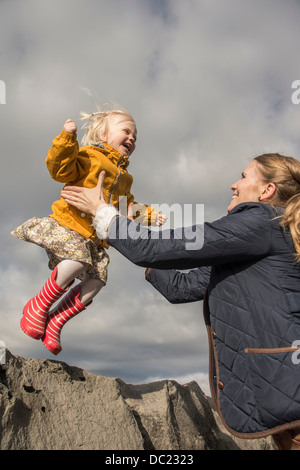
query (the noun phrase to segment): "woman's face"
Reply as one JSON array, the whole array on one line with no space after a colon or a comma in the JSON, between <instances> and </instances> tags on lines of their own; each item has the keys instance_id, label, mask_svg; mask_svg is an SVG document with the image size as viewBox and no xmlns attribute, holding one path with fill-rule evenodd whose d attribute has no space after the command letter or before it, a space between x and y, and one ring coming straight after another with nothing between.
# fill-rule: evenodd
<instances>
[{"instance_id":1,"label":"woman's face","mask_svg":"<svg viewBox=\"0 0 300 470\"><path fill-rule=\"evenodd\" d=\"M263 191L266 186L263 181L262 176L259 170L257 161L253 160L243 172L242 174L242 178L231 186L233 193L232 199L226 211L229 212L236 206L241 203L248 202L258 202L261 195Z\"/></svg>"}]
</instances>

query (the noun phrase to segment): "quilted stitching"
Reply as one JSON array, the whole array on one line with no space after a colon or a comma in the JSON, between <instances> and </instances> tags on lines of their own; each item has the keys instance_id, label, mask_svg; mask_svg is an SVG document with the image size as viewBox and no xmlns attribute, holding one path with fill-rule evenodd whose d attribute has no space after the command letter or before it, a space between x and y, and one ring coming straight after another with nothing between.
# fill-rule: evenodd
<instances>
[{"instance_id":1,"label":"quilted stitching","mask_svg":"<svg viewBox=\"0 0 300 470\"><path fill-rule=\"evenodd\" d=\"M183 244L165 241L165 246L146 244L150 258L143 259L147 266L159 257L157 268L163 267L162 271L156 270L150 281L166 297L177 303L200 300L203 283L203 266L211 266L211 274L207 288L208 310L205 316L214 334L211 340L216 351L217 363L211 363L211 378L218 406L227 425L235 432L246 434L269 433L274 427L300 421L300 365L292 363L292 352L250 354L245 352L245 348L274 348L291 347L293 342L300 339L300 263L294 264L292 238L280 228L278 219L273 219L278 215L269 204L244 203L234 208L226 217L204 225L204 247L193 254L180 251ZM164 270L169 268L186 269L197 266L196 270L187 283L187 274L176 274L176 289L173 289L174 272ZM159 255L161 249L174 250L170 259ZM141 247L136 252L139 260ZM220 390L217 381L223 382ZM150 255L152 249L158 252Z\"/></svg>"}]
</instances>

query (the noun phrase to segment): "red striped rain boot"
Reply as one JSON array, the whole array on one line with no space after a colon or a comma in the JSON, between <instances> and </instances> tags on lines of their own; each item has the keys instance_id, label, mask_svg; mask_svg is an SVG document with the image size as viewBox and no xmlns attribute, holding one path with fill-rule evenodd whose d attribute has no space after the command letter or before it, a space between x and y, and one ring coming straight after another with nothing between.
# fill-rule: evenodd
<instances>
[{"instance_id":1,"label":"red striped rain boot","mask_svg":"<svg viewBox=\"0 0 300 470\"><path fill-rule=\"evenodd\" d=\"M56 355L60 353L62 349L60 341L60 336L62 327L64 326L66 322L81 312L86 309L86 307L92 303L91 300L85 307L79 299L80 291L80 284L71 289L69 292L61 301L57 307L49 315L47 321L46 327L45 334L42 340L46 348L51 352Z\"/></svg>"},{"instance_id":2,"label":"red striped rain boot","mask_svg":"<svg viewBox=\"0 0 300 470\"><path fill-rule=\"evenodd\" d=\"M48 314L51 307L68 289L61 289L56 282L57 266L53 271L50 277L37 295L28 301L23 310L23 316L20 323L22 329L29 337L36 339L40 339L43 337L45 330L45 325Z\"/></svg>"}]
</instances>

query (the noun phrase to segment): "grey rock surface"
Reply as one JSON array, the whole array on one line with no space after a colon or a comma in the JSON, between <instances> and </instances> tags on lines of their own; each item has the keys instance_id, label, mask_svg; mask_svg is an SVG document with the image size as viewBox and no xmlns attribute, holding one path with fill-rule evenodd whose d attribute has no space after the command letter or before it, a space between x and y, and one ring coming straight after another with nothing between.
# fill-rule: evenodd
<instances>
[{"instance_id":1,"label":"grey rock surface","mask_svg":"<svg viewBox=\"0 0 300 470\"><path fill-rule=\"evenodd\" d=\"M0 367L0 450L229 450L252 449L261 450L274 448L272 439L244 440L234 438L225 430L211 406L210 402L196 382L192 382L182 385L172 380L166 380L140 385L127 384L120 379L103 377L58 361L21 358L6 351L6 361Z\"/></svg>"}]
</instances>

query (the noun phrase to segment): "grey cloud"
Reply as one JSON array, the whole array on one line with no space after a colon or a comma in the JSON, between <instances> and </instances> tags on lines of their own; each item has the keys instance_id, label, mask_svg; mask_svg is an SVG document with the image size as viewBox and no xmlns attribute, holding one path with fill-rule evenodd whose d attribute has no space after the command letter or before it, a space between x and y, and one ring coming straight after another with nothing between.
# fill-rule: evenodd
<instances>
[{"instance_id":1,"label":"grey cloud","mask_svg":"<svg viewBox=\"0 0 300 470\"><path fill-rule=\"evenodd\" d=\"M70 116L79 124L79 110L93 110L94 103L81 89L86 88L97 94L101 102L114 101L128 108L138 124L138 143L129 168L134 176L133 191L137 201L151 203L204 203L207 221L224 215L231 196L230 187L252 156L265 151L278 151L295 156L299 155L299 108L291 103L291 82L298 78L299 3L293 0L259 0L173 1L122 0L75 2L71 0L44 2L37 0L1 0L0 5L0 79L5 81L7 97L5 105L0 105L1 127L1 285L1 338L14 353L27 356L50 357L41 344L26 337L19 328L23 305L49 275L46 255L39 248L12 238L9 231L28 217L49 215L52 203L59 195L61 186L50 179L44 161L52 140L60 131L65 120ZM183 306L170 305L145 282L143 272L109 249L111 257L108 285L95 299L89 311L69 323L63 336L63 351L59 358L83 367L137 382L144 382L150 377L195 377L202 381L206 373L207 350L200 303Z\"/></svg>"}]
</instances>

